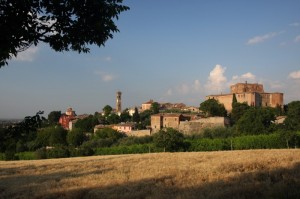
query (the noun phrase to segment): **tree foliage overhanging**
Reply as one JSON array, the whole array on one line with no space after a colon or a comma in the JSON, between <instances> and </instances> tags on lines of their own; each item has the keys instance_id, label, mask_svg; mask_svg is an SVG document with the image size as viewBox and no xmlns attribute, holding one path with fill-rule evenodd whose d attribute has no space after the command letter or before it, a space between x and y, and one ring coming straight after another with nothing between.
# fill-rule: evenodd
<instances>
[{"instance_id":1,"label":"tree foliage overhanging","mask_svg":"<svg viewBox=\"0 0 300 199\"><path fill-rule=\"evenodd\" d=\"M118 18L119 14L124 11L129 10L129 7L122 5L122 0L67 0L63 1L49 0L0 0L0 67L6 65L8 60L17 55L18 53L27 49L32 45L36 45L40 42L48 43L53 50L58 51L66 51L70 50L87 53L89 50L88 45L95 44L100 47L104 45L107 40L113 38L113 33L119 31L113 20Z\"/></svg>"}]
</instances>

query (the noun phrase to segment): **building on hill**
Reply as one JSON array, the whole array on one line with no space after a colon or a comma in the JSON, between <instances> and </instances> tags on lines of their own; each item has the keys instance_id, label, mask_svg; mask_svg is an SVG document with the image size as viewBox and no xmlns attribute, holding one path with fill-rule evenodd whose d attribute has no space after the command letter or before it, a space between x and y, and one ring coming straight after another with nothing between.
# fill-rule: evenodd
<instances>
[{"instance_id":1,"label":"building on hill","mask_svg":"<svg viewBox=\"0 0 300 199\"><path fill-rule=\"evenodd\" d=\"M62 114L59 120L59 123L64 129L69 130L69 122L74 119L76 119L76 114L70 106L69 108L67 108L66 112Z\"/></svg>"},{"instance_id":2,"label":"building on hill","mask_svg":"<svg viewBox=\"0 0 300 199\"><path fill-rule=\"evenodd\" d=\"M151 115L151 127L152 133L155 133L164 128L170 128L179 129L179 125L181 121L191 120L190 119L190 117L185 116L182 114L153 114L155 115Z\"/></svg>"},{"instance_id":3,"label":"building on hill","mask_svg":"<svg viewBox=\"0 0 300 199\"><path fill-rule=\"evenodd\" d=\"M119 132L125 133L126 134L134 130L135 130L136 123L131 122L129 123L122 123L114 125L113 126L112 128L118 131Z\"/></svg>"},{"instance_id":4,"label":"building on hill","mask_svg":"<svg viewBox=\"0 0 300 199\"><path fill-rule=\"evenodd\" d=\"M193 115L173 114L169 114L165 113L167 114L156 114L151 116L151 134L156 133L160 130L164 128L172 128L177 130L184 134L188 135L197 133L201 133L205 128L226 127L230 124L229 119L230 118L224 117L211 117L205 118Z\"/></svg>"},{"instance_id":5,"label":"building on hill","mask_svg":"<svg viewBox=\"0 0 300 199\"><path fill-rule=\"evenodd\" d=\"M246 83L238 83L230 87L232 93L228 94L212 95L206 96L206 99L212 99L212 98L217 100L221 103L224 104L225 109L229 112L231 112L232 108L233 95L234 96L235 95L238 103L239 102L241 103L246 102L249 106L264 107L283 107L283 93L275 92L276 93L271 93L265 92L262 84L255 83L253 84L245 82Z\"/></svg>"},{"instance_id":6,"label":"building on hill","mask_svg":"<svg viewBox=\"0 0 300 199\"><path fill-rule=\"evenodd\" d=\"M155 102L151 99L149 101L142 103L141 110L141 111L150 110L151 109L151 105Z\"/></svg>"}]
</instances>

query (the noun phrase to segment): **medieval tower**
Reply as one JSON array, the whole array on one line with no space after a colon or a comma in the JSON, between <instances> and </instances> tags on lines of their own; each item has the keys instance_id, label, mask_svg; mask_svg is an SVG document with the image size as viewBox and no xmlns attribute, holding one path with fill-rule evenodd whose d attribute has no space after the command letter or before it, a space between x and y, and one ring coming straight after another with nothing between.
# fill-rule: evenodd
<instances>
[{"instance_id":1,"label":"medieval tower","mask_svg":"<svg viewBox=\"0 0 300 199\"><path fill-rule=\"evenodd\" d=\"M116 94L116 113L120 113L119 114L121 113L121 94L122 94L119 90Z\"/></svg>"}]
</instances>

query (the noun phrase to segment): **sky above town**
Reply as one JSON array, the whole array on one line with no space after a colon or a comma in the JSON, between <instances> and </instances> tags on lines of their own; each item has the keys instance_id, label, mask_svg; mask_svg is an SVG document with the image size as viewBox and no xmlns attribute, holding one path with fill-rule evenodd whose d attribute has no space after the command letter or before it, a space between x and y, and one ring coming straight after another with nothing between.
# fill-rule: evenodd
<instances>
[{"instance_id":1,"label":"sky above town","mask_svg":"<svg viewBox=\"0 0 300 199\"><path fill-rule=\"evenodd\" d=\"M52 110L65 112L68 107L72 107L78 114L93 114L102 110L105 105L109 105L115 108L116 92L122 91L122 108L139 106L143 103L152 99L158 102L184 103L189 106L197 106L204 101L206 95L230 93L229 86L238 82L259 83L263 84L265 92L284 92L284 104L300 99L300 0L230 0L226 1L208 0L174 0L170 1L154 0L125 0L123 4L128 5L130 10L122 13L116 23L120 31L114 34L114 38L106 43L105 47L90 46L91 50L90 54L79 54L75 52L55 52L45 44L41 43L28 49L9 61L8 65L0 69L0 118L23 118L28 115L33 115L40 110L45 111L45 118Z\"/></svg>"}]
</instances>

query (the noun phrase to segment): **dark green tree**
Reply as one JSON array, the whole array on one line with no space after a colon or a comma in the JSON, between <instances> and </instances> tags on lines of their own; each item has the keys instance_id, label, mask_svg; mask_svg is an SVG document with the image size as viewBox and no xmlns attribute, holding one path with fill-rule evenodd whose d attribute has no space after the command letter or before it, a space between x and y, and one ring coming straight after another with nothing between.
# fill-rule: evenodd
<instances>
[{"instance_id":1,"label":"dark green tree","mask_svg":"<svg viewBox=\"0 0 300 199\"><path fill-rule=\"evenodd\" d=\"M151 105L150 109L152 113L152 114L156 114L159 113L160 107L159 103L155 102L154 101Z\"/></svg>"},{"instance_id":2,"label":"dark green tree","mask_svg":"<svg viewBox=\"0 0 300 199\"><path fill-rule=\"evenodd\" d=\"M23 121L15 125L10 126L7 128L0 130L2 143L0 141L1 145L1 150L9 150L8 154L12 154L16 151L17 143L20 147L20 144L25 144L36 139L36 134L37 130L43 126L45 122L46 119L42 116L43 112L44 111L40 111L33 116L29 116L25 117Z\"/></svg>"},{"instance_id":3,"label":"dark green tree","mask_svg":"<svg viewBox=\"0 0 300 199\"><path fill-rule=\"evenodd\" d=\"M131 117L129 113L128 109L126 109L123 111L122 112L120 115L120 121L123 122L130 122L132 118Z\"/></svg>"},{"instance_id":4,"label":"dark green tree","mask_svg":"<svg viewBox=\"0 0 300 199\"><path fill-rule=\"evenodd\" d=\"M88 117L81 119L80 119L76 122L74 126L76 126L74 127L82 130L86 132L93 132L93 129L95 125L99 124L98 116L89 115Z\"/></svg>"},{"instance_id":5,"label":"dark green tree","mask_svg":"<svg viewBox=\"0 0 300 199\"><path fill-rule=\"evenodd\" d=\"M250 135L268 133L273 129L271 128L275 119L274 109L267 107L261 108L263 107L252 107L248 109L238 121L236 125L236 130L237 134L245 134Z\"/></svg>"},{"instance_id":6,"label":"dark green tree","mask_svg":"<svg viewBox=\"0 0 300 199\"><path fill-rule=\"evenodd\" d=\"M37 133L37 136L35 142L35 147L37 148L49 146L64 145L66 145L66 139L67 131L60 126L52 126L44 128L40 129Z\"/></svg>"},{"instance_id":7,"label":"dark green tree","mask_svg":"<svg viewBox=\"0 0 300 199\"><path fill-rule=\"evenodd\" d=\"M113 109L111 106L107 105L103 108L104 116L106 116L110 115Z\"/></svg>"},{"instance_id":8,"label":"dark green tree","mask_svg":"<svg viewBox=\"0 0 300 199\"><path fill-rule=\"evenodd\" d=\"M60 126L55 126L55 127L51 129L51 133L49 139L49 145L51 146L55 146L59 145L63 146L67 144L66 140L67 132L65 129Z\"/></svg>"},{"instance_id":9,"label":"dark green tree","mask_svg":"<svg viewBox=\"0 0 300 199\"><path fill-rule=\"evenodd\" d=\"M117 114L113 113L111 113L106 119L108 124L117 124L121 122L119 121L121 121L119 116Z\"/></svg>"},{"instance_id":10,"label":"dark green tree","mask_svg":"<svg viewBox=\"0 0 300 199\"><path fill-rule=\"evenodd\" d=\"M137 107L135 107L135 111L132 117L132 121L138 123L140 122L140 115L138 111Z\"/></svg>"},{"instance_id":11,"label":"dark green tree","mask_svg":"<svg viewBox=\"0 0 300 199\"><path fill-rule=\"evenodd\" d=\"M69 132L67 134L67 141L70 146L77 147L81 145L82 145L82 143L86 140L86 136L85 135L81 129L75 129L77 128L73 129Z\"/></svg>"},{"instance_id":12,"label":"dark green tree","mask_svg":"<svg viewBox=\"0 0 300 199\"><path fill-rule=\"evenodd\" d=\"M291 101L287 106L287 117L285 121L284 122L285 128L289 130L300 130L300 101Z\"/></svg>"},{"instance_id":13,"label":"dark green tree","mask_svg":"<svg viewBox=\"0 0 300 199\"><path fill-rule=\"evenodd\" d=\"M140 129L145 129L146 127L151 125L151 117L152 111L150 110L146 110L140 113Z\"/></svg>"},{"instance_id":14,"label":"dark green tree","mask_svg":"<svg viewBox=\"0 0 300 199\"><path fill-rule=\"evenodd\" d=\"M153 139L154 143L157 147L162 148L166 151L173 152L178 151L184 147L184 138L183 134L176 130L172 128L168 128L166 129L158 131L160 132L155 133Z\"/></svg>"},{"instance_id":15,"label":"dark green tree","mask_svg":"<svg viewBox=\"0 0 300 199\"><path fill-rule=\"evenodd\" d=\"M206 113L207 116L221 116L223 117L227 115L227 112L223 104L220 104L217 100L212 98L213 99L209 99L201 103L199 109Z\"/></svg>"},{"instance_id":16,"label":"dark green tree","mask_svg":"<svg viewBox=\"0 0 300 199\"><path fill-rule=\"evenodd\" d=\"M122 133L119 133L118 131L111 128L106 128L96 131L94 139L101 139L110 138L114 141L116 141L121 138L126 136Z\"/></svg>"},{"instance_id":17,"label":"dark green tree","mask_svg":"<svg viewBox=\"0 0 300 199\"><path fill-rule=\"evenodd\" d=\"M56 124L58 123L61 116L61 111L53 111L49 113L48 116L48 122L51 124Z\"/></svg>"},{"instance_id":18,"label":"dark green tree","mask_svg":"<svg viewBox=\"0 0 300 199\"><path fill-rule=\"evenodd\" d=\"M232 111L230 115L231 117L232 124L238 123L237 122L244 114L250 107L246 102L242 103L235 102L237 103L234 103L232 107Z\"/></svg>"},{"instance_id":19,"label":"dark green tree","mask_svg":"<svg viewBox=\"0 0 300 199\"><path fill-rule=\"evenodd\" d=\"M234 106L237 102L236 94L235 93L233 94L232 107L234 107Z\"/></svg>"},{"instance_id":20,"label":"dark green tree","mask_svg":"<svg viewBox=\"0 0 300 199\"><path fill-rule=\"evenodd\" d=\"M57 1L53 0L1 0L0 5L0 67L4 66L12 56L17 56L18 52L24 51L32 45L36 45L40 42L47 43L54 51L66 51L70 50L87 53L90 49L86 46L93 44L99 46L103 46L107 40L113 38L113 33L120 31L115 24L115 19L117 19L120 13L130 8L121 4L123 0L92 0L88 1L74 0Z\"/></svg>"}]
</instances>

